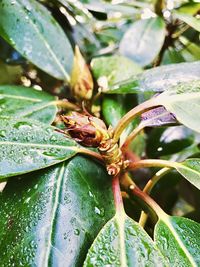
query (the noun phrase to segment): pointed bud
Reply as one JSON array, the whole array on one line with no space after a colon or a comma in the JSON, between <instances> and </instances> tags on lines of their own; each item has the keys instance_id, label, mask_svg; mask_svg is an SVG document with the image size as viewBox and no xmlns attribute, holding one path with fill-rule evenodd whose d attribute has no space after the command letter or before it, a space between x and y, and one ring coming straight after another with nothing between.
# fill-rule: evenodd
<instances>
[{"instance_id":1,"label":"pointed bud","mask_svg":"<svg viewBox=\"0 0 200 267\"><path fill-rule=\"evenodd\" d=\"M73 95L75 96L75 98L82 100L89 100L92 96L93 90L94 84L93 86L93 81L92 76L88 67L82 55L81 54L79 49L77 45L75 48L75 50L74 61L71 76L71 81L70 83Z\"/></svg>"},{"instance_id":2,"label":"pointed bud","mask_svg":"<svg viewBox=\"0 0 200 267\"><path fill-rule=\"evenodd\" d=\"M68 133L70 134L72 138L76 140L78 142L86 146L97 147L98 147L102 140L108 138L107 128L106 127L103 121L99 119L88 114L84 115L77 112L73 112L68 116L61 116L67 128Z\"/></svg>"}]
</instances>

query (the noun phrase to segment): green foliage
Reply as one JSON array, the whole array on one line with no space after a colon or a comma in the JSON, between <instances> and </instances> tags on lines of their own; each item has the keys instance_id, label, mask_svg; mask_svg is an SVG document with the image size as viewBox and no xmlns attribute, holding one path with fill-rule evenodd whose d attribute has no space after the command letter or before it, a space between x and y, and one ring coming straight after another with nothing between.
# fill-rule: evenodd
<instances>
[{"instance_id":1,"label":"green foliage","mask_svg":"<svg viewBox=\"0 0 200 267\"><path fill-rule=\"evenodd\" d=\"M0 125L0 142L1 146L0 157L0 178L3 179L7 177L13 176L24 173L44 168L70 158L75 155L78 151L78 147L76 142L71 139L69 139L60 134L56 132L54 128L45 124L42 124L36 121L25 119L18 119L2 118Z\"/></svg>"},{"instance_id":2,"label":"green foliage","mask_svg":"<svg viewBox=\"0 0 200 267\"><path fill-rule=\"evenodd\" d=\"M200 4L192 1L128 1L124 0L119 3L115 1L23 0L1 0L0 5L0 188L0 267L18 266L29 267L58 266L92 267L117 266L200 266L200 230L199 201L200 197L200 53L199 40L200 22L199 18Z\"/></svg>"},{"instance_id":3,"label":"green foliage","mask_svg":"<svg viewBox=\"0 0 200 267\"><path fill-rule=\"evenodd\" d=\"M0 223L1 227L0 239L5 241L1 245L1 266L8 266L11 264L26 266L43 266L51 264L65 266L80 266L83 261L91 243L98 233L99 229L112 217L114 210L113 206L112 193L110 189L110 181L104 170L95 162L81 157L77 157L69 162L65 162L53 167L26 175L16 177L9 181L3 193L0 197L0 210L1 219ZM98 178L94 179L98 172Z\"/></svg>"},{"instance_id":4,"label":"green foliage","mask_svg":"<svg viewBox=\"0 0 200 267\"><path fill-rule=\"evenodd\" d=\"M155 234L155 241L158 247L167 260L169 266L199 266L200 262L199 256L200 242L200 238L199 234L200 228L200 224L193 221L185 218L178 217L172 216L174 217L170 217L164 221L161 220L160 219L156 225Z\"/></svg>"},{"instance_id":5,"label":"green foliage","mask_svg":"<svg viewBox=\"0 0 200 267\"><path fill-rule=\"evenodd\" d=\"M51 124L54 120L56 115L57 110L55 102L55 97L42 91L38 91L29 87L28 91L26 87L18 86L7 86L3 85L5 86L0 86L0 99L1 106L0 115L2 117L14 117L18 118L23 117L29 118L40 121L47 124Z\"/></svg>"}]
</instances>

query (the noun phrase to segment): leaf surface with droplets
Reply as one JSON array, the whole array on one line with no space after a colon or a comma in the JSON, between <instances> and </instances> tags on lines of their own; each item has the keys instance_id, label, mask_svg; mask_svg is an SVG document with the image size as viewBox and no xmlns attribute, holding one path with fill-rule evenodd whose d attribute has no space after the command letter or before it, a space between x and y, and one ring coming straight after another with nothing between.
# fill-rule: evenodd
<instances>
[{"instance_id":1,"label":"leaf surface with droplets","mask_svg":"<svg viewBox=\"0 0 200 267\"><path fill-rule=\"evenodd\" d=\"M164 260L151 239L145 231L135 222L123 213L124 214L116 214L104 227L100 232L94 242L89 251L86 259L84 263L84 267L88 267L92 266L99 267L109 266L122 267L129 267L136 266L134 267L149 266L165 266Z\"/></svg>"},{"instance_id":2,"label":"leaf surface with droplets","mask_svg":"<svg viewBox=\"0 0 200 267\"><path fill-rule=\"evenodd\" d=\"M0 3L0 35L21 54L39 68L56 78L63 80L69 80L73 58L73 52L67 37L62 29L47 9L37 1L33 0L2 0Z\"/></svg>"},{"instance_id":3,"label":"leaf surface with droplets","mask_svg":"<svg viewBox=\"0 0 200 267\"><path fill-rule=\"evenodd\" d=\"M158 247L164 256L168 261L168 265L172 267L187 266L195 267L200 266L200 253L199 255L200 247L200 234L199 236L200 228L200 224L189 219L175 216L165 218L164 220L160 219L156 225L155 230L155 241Z\"/></svg>"},{"instance_id":4,"label":"leaf surface with droplets","mask_svg":"<svg viewBox=\"0 0 200 267\"><path fill-rule=\"evenodd\" d=\"M90 159L81 156L77 156L70 160L55 166L29 174L14 178L10 180L0 197L0 225L1 229L0 233L1 267L16 266L44 267L45 266L72 266L77 267L82 266L84 260L87 252L92 242L101 228L114 214L113 199L111 189L111 181L102 166Z\"/></svg>"},{"instance_id":5,"label":"leaf surface with droplets","mask_svg":"<svg viewBox=\"0 0 200 267\"><path fill-rule=\"evenodd\" d=\"M55 118L57 109L54 102L56 98L47 93L43 91L38 91L33 88L29 88L21 86L9 86L4 85L0 87L0 117L18 117L16 118L25 117L30 118L44 123L51 124Z\"/></svg>"},{"instance_id":6,"label":"leaf surface with droplets","mask_svg":"<svg viewBox=\"0 0 200 267\"><path fill-rule=\"evenodd\" d=\"M26 119L5 119L0 119L0 144L1 148L0 153L0 180L4 179L7 177L14 176L20 174L29 172L47 167L63 161L72 157L79 152L79 147L77 143L73 140L68 138L62 134L58 133L53 127L34 121Z\"/></svg>"}]
</instances>

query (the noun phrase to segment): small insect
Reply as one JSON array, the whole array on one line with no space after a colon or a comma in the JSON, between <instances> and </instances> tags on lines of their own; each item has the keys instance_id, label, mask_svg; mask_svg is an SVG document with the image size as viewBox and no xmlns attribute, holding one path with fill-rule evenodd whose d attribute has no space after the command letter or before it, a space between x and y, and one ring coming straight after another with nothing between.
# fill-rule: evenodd
<instances>
[{"instance_id":1,"label":"small insect","mask_svg":"<svg viewBox=\"0 0 200 267\"><path fill-rule=\"evenodd\" d=\"M113 136L113 132L111 128L108 129L102 120L91 115L87 113L83 114L77 112L73 112L67 116L60 116L65 124L67 132L71 137L81 144L85 146L92 147L97 147L99 151L106 166L109 175L115 176L123 169L127 166L127 162L123 158L122 152L117 143L114 143L112 138Z\"/></svg>"}]
</instances>

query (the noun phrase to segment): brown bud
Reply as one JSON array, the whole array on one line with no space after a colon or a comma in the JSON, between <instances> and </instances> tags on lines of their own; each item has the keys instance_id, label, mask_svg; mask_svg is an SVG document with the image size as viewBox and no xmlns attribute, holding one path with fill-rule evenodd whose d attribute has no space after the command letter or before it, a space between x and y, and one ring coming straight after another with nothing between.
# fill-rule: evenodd
<instances>
[{"instance_id":1,"label":"brown bud","mask_svg":"<svg viewBox=\"0 0 200 267\"><path fill-rule=\"evenodd\" d=\"M82 55L81 54L79 49L77 45L75 48L75 50L74 61L71 76L71 80L70 84L71 86L72 92L75 98L82 100L89 100L92 96L93 90L94 84L93 86L93 81L92 76L88 67Z\"/></svg>"},{"instance_id":2,"label":"brown bud","mask_svg":"<svg viewBox=\"0 0 200 267\"><path fill-rule=\"evenodd\" d=\"M77 112L73 112L68 116L61 116L67 128L67 130L71 137L77 141L78 142L86 146L98 147L102 140L108 138L107 129L103 121L99 119L88 114L86 115L81 114Z\"/></svg>"}]
</instances>

